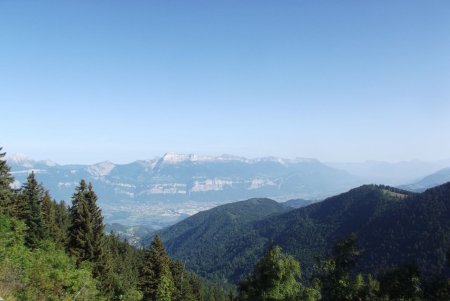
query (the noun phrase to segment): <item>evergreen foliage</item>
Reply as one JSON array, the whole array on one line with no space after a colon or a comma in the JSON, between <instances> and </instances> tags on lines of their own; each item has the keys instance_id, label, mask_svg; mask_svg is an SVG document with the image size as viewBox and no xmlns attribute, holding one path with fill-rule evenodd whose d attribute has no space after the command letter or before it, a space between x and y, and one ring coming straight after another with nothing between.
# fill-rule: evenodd
<instances>
[{"instance_id":1,"label":"evergreen foliage","mask_svg":"<svg viewBox=\"0 0 450 301\"><path fill-rule=\"evenodd\" d=\"M24 217L25 223L27 226L27 232L25 241L27 246L33 248L37 247L39 241L47 237L47 232L44 223L42 213L42 204L44 196L44 190L42 185L38 184L34 174L34 171L27 177L27 182L24 186L21 192L20 198L24 200L27 205L27 210L18 214Z\"/></svg>"},{"instance_id":2,"label":"evergreen foliage","mask_svg":"<svg viewBox=\"0 0 450 301\"><path fill-rule=\"evenodd\" d=\"M110 268L107 256L105 253L105 240L104 236L105 227L103 223L103 217L101 213L101 209L97 206L97 196L93 190L92 184L89 182L85 198L88 206L89 217L91 220L90 224L92 227L91 234L92 232L92 242L88 245L92 245L92 258L90 259L94 264L94 277L100 277L106 275L109 271Z\"/></svg>"},{"instance_id":3,"label":"evergreen foliage","mask_svg":"<svg viewBox=\"0 0 450 301\"><path fill-rule=\"evenodd\" d=\"M164 301L172 301L173 299L174 285L172 275L168 266L169 265L164 265L162 268L161 272L160 277L158 280L156 291L156 298L153 300Z\"/></svg>"},{"instance_id":4,"label":"evergreen foliage","mask_svg":"<svg viewBox=\"0 0 450 301\"><path fill-rule=\"evenodd\" d=\"M14 180L10 172L10 168L9 167L4 159L6 153L2 151L2 147L0 147L0 213L11 215L14 206L13 199L13 194L10 187Z\"/></svg>"},{"instance_id":5,"label":"evergreen foliage","mask_svg":"<svg viewBox=\"0 0 450 301\"><path fill-rule=\"evenodd\" d=\"M164 294L166 298L170 297L173 290L173 280L168 275L170 261L163 244L158 235L156 235L153 240L149 249L144 250L144 254L143 263L141 269L141 281L140 286L143 293L143 301L154 301L158 300L158 294ZM163 275L165 283L162 288L160 285ZM172 290L169 292L165 290Z\"/></svg>"},{"instance_id":6,"label":"evergreen foliage","mask_svg":"<svg viewBox=\"0 0 450 301\"><path fill-rule=\"evenodd\" d=\"M237 282L242 275L251 271L254 265L263 254L263 250L268 248L268 240L260 237L253 227L254 223L270 216L288 212L291 209L270 199L260 198L222 205L196 214L177 224L159 232L167 247L169 254L183 261L188 269L192 270L199 275L215 281L224 281L229 279L233 282Z\"/></svg>"},{"instance_id":7,"label":"evergreen foliage","mask_svg":"<svg viewBox=\"0 0 450 301\"><path fill-rule=\"evenodd\" d=\"M69 210L71 223L69 230L68 253L77 258L79 263L83 261L91 261L93 258L93 231L91 215L86 199L87 189L86 182L81 179L80 185L76 187L75 192L72 198L72 205Z\"/></svg>"},{"instance_id":8,"label":"evergreen foliage","mask_svg":"<svg viewBox=\"0 0 450 301\"><path fill-rule=\"evenodd\" d=\"M189 274L185 269L184 264L180 261L172 261L170 264L170 270L172 274L173 284L174 282L174 288L172 296L172 301L192 301L196 300L193 291L190 281L191 276Z\"/></svg>"},{"instance_id":9,"label":"evergreen foliage","mask_svg":"<svg viewBox=\"0 0 450 301\"><path fill-rule=\"evenodd\" d=\"M103 289L110 300L140 300L142 293L138 290L139 276L139 267L142 261L142 251L131 246L126 242L121 239L116 235L112 234L105 237L105 248L106 258L108 258L109 269L107 270L106 274L101 277L102 285Z\"/></svg>"},{"instance_id":10,"label":"evergreen foliage","mask_svg":"<svg viewBox=\"0 0 450 301\"><path fill-rule=\"evenodd\" d=\"M395 269L386 272L380 276L380 289L389 299L394 300L422 300L423 294L423 281L417 266L414 264L405 264Z\"/></svg>"},{"instance_id":11,"label":"evergreen foliage","mask_svg":"<svg viewBox=\"0 0 450 301\"><path fill-rule=\"evenodd\" d=\"M264 204L255 205L251 210L245 209L239 214L239 203L235 203L235 209L231 215L225 205L197 214L171 227L160 232L170 255L186 262L186 267L198 274L218 281L237 283L245 275L249 273L271 243L275 243L302 263L302 274L308 280L315 272L316 257L323 257L330 253L336 241L353 233L359 237L358 243L362 250L360 259L356 262L356 268L365 273L377 274L407 262L416 261L422 276L428 279L442 275L450 277L450 270L446 266L446 254L450 246L450 182L417 194L382 185L365 185L306 207L261 217L255 219L251 213L266 208Z\"/></svg>"},{"instance_id":12,"label":"evergreen foliage","mask_svg":"<svg viewBox=\"0 0 450 301\"><path fill-rule=\"evenodd\" d=\"M255 301L259 300L264 301L293 300L300 294L301 286L299 281L301 276L300 265L292 256L282 254L281 248L277 246L272 246L266 254L256 266L252 275L240 284L240 292L241 300Z\"/></svg>"},{"instance_id":13,"label":"evergreen foliage","mask_svg":"<svg viewBox=\"0 0 450 301\"><path fill-rule=\"evenodd\" d=\"M290 256L282 255L279 247L272 247L257 264L252 274L239 284L238 301L263 301L268 300L273 301L277 300L290 301L425 301L450 300L450 279L441 278L428 281L422 277L415 264L406 264L387 271L381 274L376 278L371 275L365 275L355 269L360 252L356 245L356 236L352 235L336 242L332 255L325 258L322 262L319 275L314 277L308 281L309 286L300 283L298 264L283 264L275 258L289 258ZM288 281L282 281L283 271L291 271L287 274L294 274L298 277L287 277Z\"/></svg>"},{"instance_id":14,"label":"evergreen foliage","mask_svg":"<svg viewBox=\"0 0 450 301\"><path fill-rule=\"evenodd\" d=\"M364 285L364 280L360 274L355 278L352 277L352 272L360 256L360 252L356 246L356 235L353 234L342 240L338 241L334 248L334 254L323 262L322 267L323 274L320 277L322 292L322 300L330 300L342 301L353 300L358 296L359 292Z\"/></svg>"},{"instance_id":15,"label":"evergreen foliage","mask_svg":"<svg viewBox=\"0 0 450 301\"><path fill-rule=\"evenodd\" d=\"M76 267L74 258L69 257L62 248L49 241L40 241L38 248L30 249L25 245L26 227L23 222L0 215L0 295L6 300L22 300L26 301L41 300L74 300L75 296L79 300L103 300L96 287L97 283L93 278L88 266Z\"/></svg>"},{"instance_id":16,"label":"evergreen foliage","mask_svg":"<svg viewBox=\"0 0 450 301\"><path fill-rule=\"evenodd\" d=\"M104 226L101 211L97 204L97 197L91 184L86 185L86 181L82 180L77 188L72 198L72 205L69 210L71 221L71 225L69 229L69 234L68 249L69 253L78 258L78 262L88 261L94 264L94 274L97 278L107 273L108 266L104 251Z\"/></svg>"}]
</instances>

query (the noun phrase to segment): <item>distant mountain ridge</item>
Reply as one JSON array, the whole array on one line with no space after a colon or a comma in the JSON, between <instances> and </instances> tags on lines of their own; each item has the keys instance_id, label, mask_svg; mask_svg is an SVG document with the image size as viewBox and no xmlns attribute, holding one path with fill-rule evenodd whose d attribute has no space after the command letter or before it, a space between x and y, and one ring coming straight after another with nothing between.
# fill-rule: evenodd
<instances>
[{"instance_id":1,"label":"distant mountain ridge","mask_svg":"<svg viewBox=\"0 0 450 301\"><path fill-rule=\"evenodd\" d=\"M228 155L215 157L189 154L168 153L161 157L151 160L140 160L127 164L117 164L107 161L91 165L61 165L48 161L34 161L22 156L13 156L8 158L8 163L12 168L12 173L18 181L15 185L19 186L31 171L35 172L37 179L47 187L54 198L69 201L76 186L82 178L93 183L108 223L116 222L128 225L147 224L155 228L160 228L200 211L228 202L257 197L267 197L282 201L295 198L320 199L346 190L362 183L357 178L345 172L328 166L315 159L285 159L273 157L250 159Z\"/></svg>"},{"instance_id":2,"label":"distant mountain ridge","mask_svg":"<svg viewBox=\"0 0 450 301\"><path fill-rule=\"evenodd\" d=\"M299 208L304 207L313 203L315 203L315 201L300 199L293 199L283 202L282 203L282 204L291 208L295 208L295 209Z\"/></svg>"},{"instance_id":3,"label":"distant mountain ridge","mask_svg":"<svg viewBox=\"0 0 450 301\"><path fill-rule=\"evenodd\" d=\"M444 168L434 173L429 175L414 183L400 186L400 188L412 191L419 192L425 191L427 189L448 182L450 182L450 168Z\"/></svg>"},{"instance_id":4,"label":"distant mountain ridge","mask_svg":"<svg viewBox=\"0 0 450 301\"><path fill-rule=\"evenodd\" d=\"M429 162L419 160L415 160L395 162L376 161L370 160L372 161L356 162L338 162L328 162L325 164L348 172L363 179L365 183L370 183L396 186L414 182L443 168L450 167L450 160L444 160Z\"/></svg>"},{"instance_id":5,"label":"distant mountain ridge","mask_svg":"<svg viewBox=\"0 0 450 301\"><path fill-rule=\"evenodd\" d=\"M415 261L426 278L449 272L446 266L446 254L450 246L450 182L418 194L387 186L377 185L365 185L314 204L301 208L273 214L257 219L245 220L246 214L241 215L239 223L235 223L230 227L222 227L221 219L228 214L228 205L221 206L188 218L183 221L160 232L171 255L184 261L189 268L202 275L211 277L217 280L236 282L244 275L249 272L271 243L275 243L300 260L305 277L310 276L314 271L315 258L329 252L336 241L352 233L356 233L359 237L358 244L363 252L362 257L358 262L358 268L366 272L375 273L399 264ZM255 204L253 210L247 208L247 212L257 212L259 204ZM234 206L244 205L248 207L251 203L242 202Z\"/></svg>"}]
</instances>

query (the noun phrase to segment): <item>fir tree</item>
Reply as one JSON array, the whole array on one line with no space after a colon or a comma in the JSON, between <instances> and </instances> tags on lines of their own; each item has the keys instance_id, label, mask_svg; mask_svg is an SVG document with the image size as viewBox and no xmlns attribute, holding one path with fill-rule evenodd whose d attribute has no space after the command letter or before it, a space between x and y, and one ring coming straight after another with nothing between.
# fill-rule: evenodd
<instances>
[{"instance_id":1,"label":"fir tree","mask_svg":"<svg viewBox=\"0 0 450 301\"><path fill-rule=\"evenodd\" d=\"M69 209L65 202L61 201L60 203L56 203L55 206L56 217L55 222L57 226L57 232L55 235L55 241L61 244L62 245L66 245L68 240L68 230L70 226L70 218Z\"/></svg>"},{"instance_id":2,"label":"fir tree","mask_svg":"<svg viewBox=\"0 0 450 301\"><path fill-rule=\"evenodd\" d=\"M6 160L2 159L5 157L6 153L2 151L3 147L0 147L0 189L9 189L11 184L13 183L14 179L10 173L10 168L7 164Z\"/></svg>"},{"instance_id":3,"label":"fir tree","mask_svg":"<svg viewBox=\"0 0 450 301\"><path fill-rule=\"evenodd\" d=\"M70 213L71 225L69 229L68 252L77 258L77 262L79 263L83 261L90 261L94 258L93 241L94 237L93 232L93 228L91 214L86 198L87 190L86 182L82 179L72 198L72 205L69 211Z\"/></svg>"},{"instance_id":4,"label":"fir tree","mask_svg":"<svg viewBox=\"0 0 450 301\"><path fill-rule=\"evenodd\" d=\"M21 197L26 201L28 207L28 211L24 216L25 222L28 228L26 234L25 240L27 246L33 248L37 247L39 241L47 237L47 233L44 227L44 223L42 217L41 207L44 194L44 190L42 186L37 183L34 173L32 172L27 179L27 183L25 184L21 193Z\"/></svg>"},{"instance_id":5,"label":"fir tree","mask_svg":"<svg viewBox=\"0 0 450 301\"><path fill-rule=\"evenodd\" d=\"M56 217L56 206L51 198L51 197L48 191L46 191L42 200L42 213L43 223L50 237L54 239L55 241L54 236L57 232Z\"/></svg>"},{"instance_id":6,"label":"fir tree","mask_svg":"<svg viewBox=\"0 0 450 301\"><path fill-rule=\"evenodd\" d=\"M190 276L185 269L183 264L179 261L173 261L170 265L170 269L172 274L174 285L174 290L172 298L173 301L193 301L195 300L189 280L190 280Z\"/></svg>"},{"instance_id":7,"label":"fir tree","mask_svg":"<svg viewBox=\"0 0 450 301\"><path fill-rule=\"evenodd\" d=\"M52 199L48 191L45 191L42 201L42 217L44 226L49 238L53 241L62 246L64 246L67 239L67 232L69 225L69 217L67 208L64 202L58 203Z\"/></svg>"},{"instance_id":8,"label":"fir tree","mask_svg":"<svg viewBox=\"0 0 450 301\"><path fill-rule=\"evenodd\" d=\"M156 299L154 300L161 301L172 301L172 297L174 289L174 285L172 275L168 266L169 265L163 265L162 268L161 273L156 291Z\"/></svg>"},{"instance_id":9,"label":"fir tree","mask_svg":"<svg viewBox=\"0 0 450 301\"><path fill-rule=\"evenodd\" d=\"M165 298L171 297L174 289L173 284L170 284L172 280L167 271L169 271L170 259L167 254L163 244L158 235L156 235L153 240L149 249L146 249L144 253L144 259L140 274L141 278L140 286L143 294L143 301L157 301L161 294L164 294ZM160 285L162 279L164 283Z\"/></svg>"},{"instance_id":10,"label":"fir tree","mask_svg":"<svg viewBox=\"0 0 450 301\"><path fill-rule=\"evenodd\" d=\"M72 198L72 206L69 211L71 219L71 225L69 229L69 234L68 249L69 253L77 257L78 263L85 261L90 261L93 265L93 273L94 277L100 279L102 283L104 291L109 291L113 288L109 284L112 282L107 280L110 270L109 261L105 251L105 243L103 217L100 209L97 204L97 197L90 182L87 186L85 181L81 180L80 184L77 188Z\"/></svg>"},{"instance_id":11,"label":"fir tree","mask_svg":"<svg viewBox=\"0 0 450 301\"><path fill-rule=\"evenodd\" d=\"M7 153L2 152L2 147L0 147L0 212L8 215L12 215L14 203L14 197L10 187L14 180L10 172L10 168L7 164L7 162L3 159Z\"/></svg>"},{"instance_id":12,"label":"fir tree","mask_svg":"<svg viewBox=\"0 0 450 301\"><path fill-rule=\"evenodd\" d=\"M92 184L89 182L87 191L85 194L85 200L86 200L90 215L92 228L92 240L93 255L91 260L94 264L94 276L97 277L106 276L108 273L110 268L109 263L105 249L105 234L104 236L105 227L103 222L103 218L101 210L97 204L97 196L93 189Z\"/></svg>"}]
</instances>

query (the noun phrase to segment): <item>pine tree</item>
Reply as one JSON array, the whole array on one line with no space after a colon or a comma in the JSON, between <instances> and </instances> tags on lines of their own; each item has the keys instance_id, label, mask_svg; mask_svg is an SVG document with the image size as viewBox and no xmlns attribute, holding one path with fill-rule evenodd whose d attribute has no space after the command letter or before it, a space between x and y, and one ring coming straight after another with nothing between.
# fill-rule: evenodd
<instances>
[{"instance_id":1,"label":"pine tree","mask_svg":"<svg viewBox=\"0 0 450 301\"><path fill-rule=\"evenodd\" d=\"M50 237L54 240L54 236L57 232L56 217L56 205L51 198L51 197L48 191L45 191L44 198L43 196L42 203L42 213L43 223Z\"/></svg>"},{"instance_id":2,"label":"pine tree","mask_svg":"<svg viewBox=\"0 0 450 301\"><path fill-rule=\"evenodd\" d=\"M89 210L91 218L93 240L92 242L93 252L93 256L91 261L95 263L93 272L95 277L99 277L104 276L108 273L110 268L107 253L105 249L105 234L104 236L105 227L103 222L103 218L101 210L97 204L97 196L93 189L92 184L89 182L87 191L85 197Z\"/></svg>"},{"instance_id":3,"label":"pine tree","mask_svg":"<svg viewBox=\"0 0 450 301\"><path fill-rule=\"evenodd\" d=\"M172 297L172 301L193 301L195 300L189 280L190 280L190 275L185 269L183 264L179 261L173 261L170 265L170 269L172 274L174 285L174 291Z\"/></svg>"},{"instance_id":4,"label":"pine tree","mask_svg":"<svg viewBox=\"0 0 450 301\"><path fill-rule=\"evenodd\" d=\"M6 162L3 158L5 157L6 153L2 151L2 147L0 147L0 213L6 214L8 215L12 215L14 203L14 196L11 190L10 185L13 183L14 179L10 173L10 169Z\"/></svg>"},{"instance_id":5,"label":"pine tree","mask_svg":"<svg viewBox=\"0 0 450 301\"><path fill-rule=\"evenodd\" d=\"M56 203L55 209L55 213L56 217L55 222L57 226L57 232L55 235L55 241L59 243L63 246L67 244L68 238L68 230L70 226L70 218L69 209L65 202L61 201L60 203Z\"/></svg>"},{"instance_id":6,"label":"pine tree","mask_svg":"<svg viewBox=\"0 0 450 301\"><path fill-rule=\"evenodd\" d=\"M1 146L0 149L0 189L9 189L11 184L13 183L14 179L10 173L10 168L7 164L6 160L2 159L4 158L6 154L5 152L1 152L3 148Z\"/></svg>"},{"instance_id":7,"label":"pine tree","mask_svg":"<svg viewBox=\"0 0 450 301\"><path fill-rule=\"evenodd\" d=\"M156 235L153 240L149 249L144 250L144 258L140 273L140 287L143 294L143 301L158 301L158 295L164 294L165 298L172 297L174 286L170 284L172 280L167 271L170 273L169 264L170 266L170 259L167 254L163 244L158 235ZM159 285L163 279L164 284Z\"/></svg>"},{"instance_id":8,"label":"pine tree","mask_svg":"<svg viewBox=\"0 0 450 301\"><path fill-rule=\"evenodd\" d=\"M86 198L87 191L86 182L82 179L72 198L72 205L69 210L71 222L71 225L69 229L69 238L67 248L69 253L77 258L77 262L79 263L83 261L92 261L94 257L93 239L94 239L91 213Z\"/></svg>"},{"instance_id":9,"label":"pine tree","mask_svg":"<svg viewBox=\"0 0 450 301\"><path fill-rule=\"evenodd\" d=\"M78 265L83 261L90 261L93 265L93 276L102 282L102 289L109 292L112 288L111 283L108 278L110 273L110 265L107 254L105 250L105 242L103 218L100 209L97 204L97 197L90 182L87 186L85 181L81 180L80 184L77 188L72 198L72 205L70 209L71 225L69 231L68 252L77 258Z\"/></svg>"},{"instance_id":10,"label":"pine tree","mask_svg":"<svg viewBox=\"0 0 450 301\"><path fill-rule=\"evenodd\" d=\"M42 186L37 183L34 173L32 172L27 179L27 183L25 184L21 193L21 197L25 200L28 206L28 210L27 214L24 214L25 222L27 226L27 230L25 240L27 246L33 248L37 247L39 241L47 237L47 233L44 227L41 208L44 194L44 190Z\"/></svg>"},{"instance_id":11,"label":"pine tree","mask_svg":"<svg viewBox=\"0 0 450 301\"><path fill-rule=\"evenodd\" d=\"M157 288L156 291L156 299L154 300L161 301L172 301L172 297L174 289L174 285L172 275L168 266L169 265L163 265Z\"/></svg>"},{"instance_id":12,"label":"pine tree","mask_svg":"<svg viewBox=\"0 0 450 301\"><path fill-rule=\"evenodd\" d=\"M64 202L58 203L52 199L48 191L45 191L42 201L42 217L44 226L49 238L53 241L62 246L64 246L67 239L67 232L69 225L69 217L67 208Z\"/></svg>"}]
</instances>

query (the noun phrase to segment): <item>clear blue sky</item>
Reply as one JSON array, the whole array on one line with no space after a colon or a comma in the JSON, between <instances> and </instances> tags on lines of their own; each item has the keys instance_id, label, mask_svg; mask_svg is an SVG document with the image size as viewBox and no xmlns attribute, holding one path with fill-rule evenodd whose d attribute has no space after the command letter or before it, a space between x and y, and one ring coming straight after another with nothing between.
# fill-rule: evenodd
<instances>
[{"instance_id":1,"label":"clear blue sky","mask_svg":"<svg viewBox=\"0 0 450 301\"><path fill-rule=\"evenodd\" d=\"M371 159L396 161L414 159L433 160L450 158L450 1L260 1L34 1L0 0L0 143L8 153L20 152L36 159L52 159L61 163L90 163L106 160L121 162L150 158L168 151L217 155L227 153L252 157L272 155L287 157L313 157L326 161L356 161Z\"/></svg>"}]
</instances>

